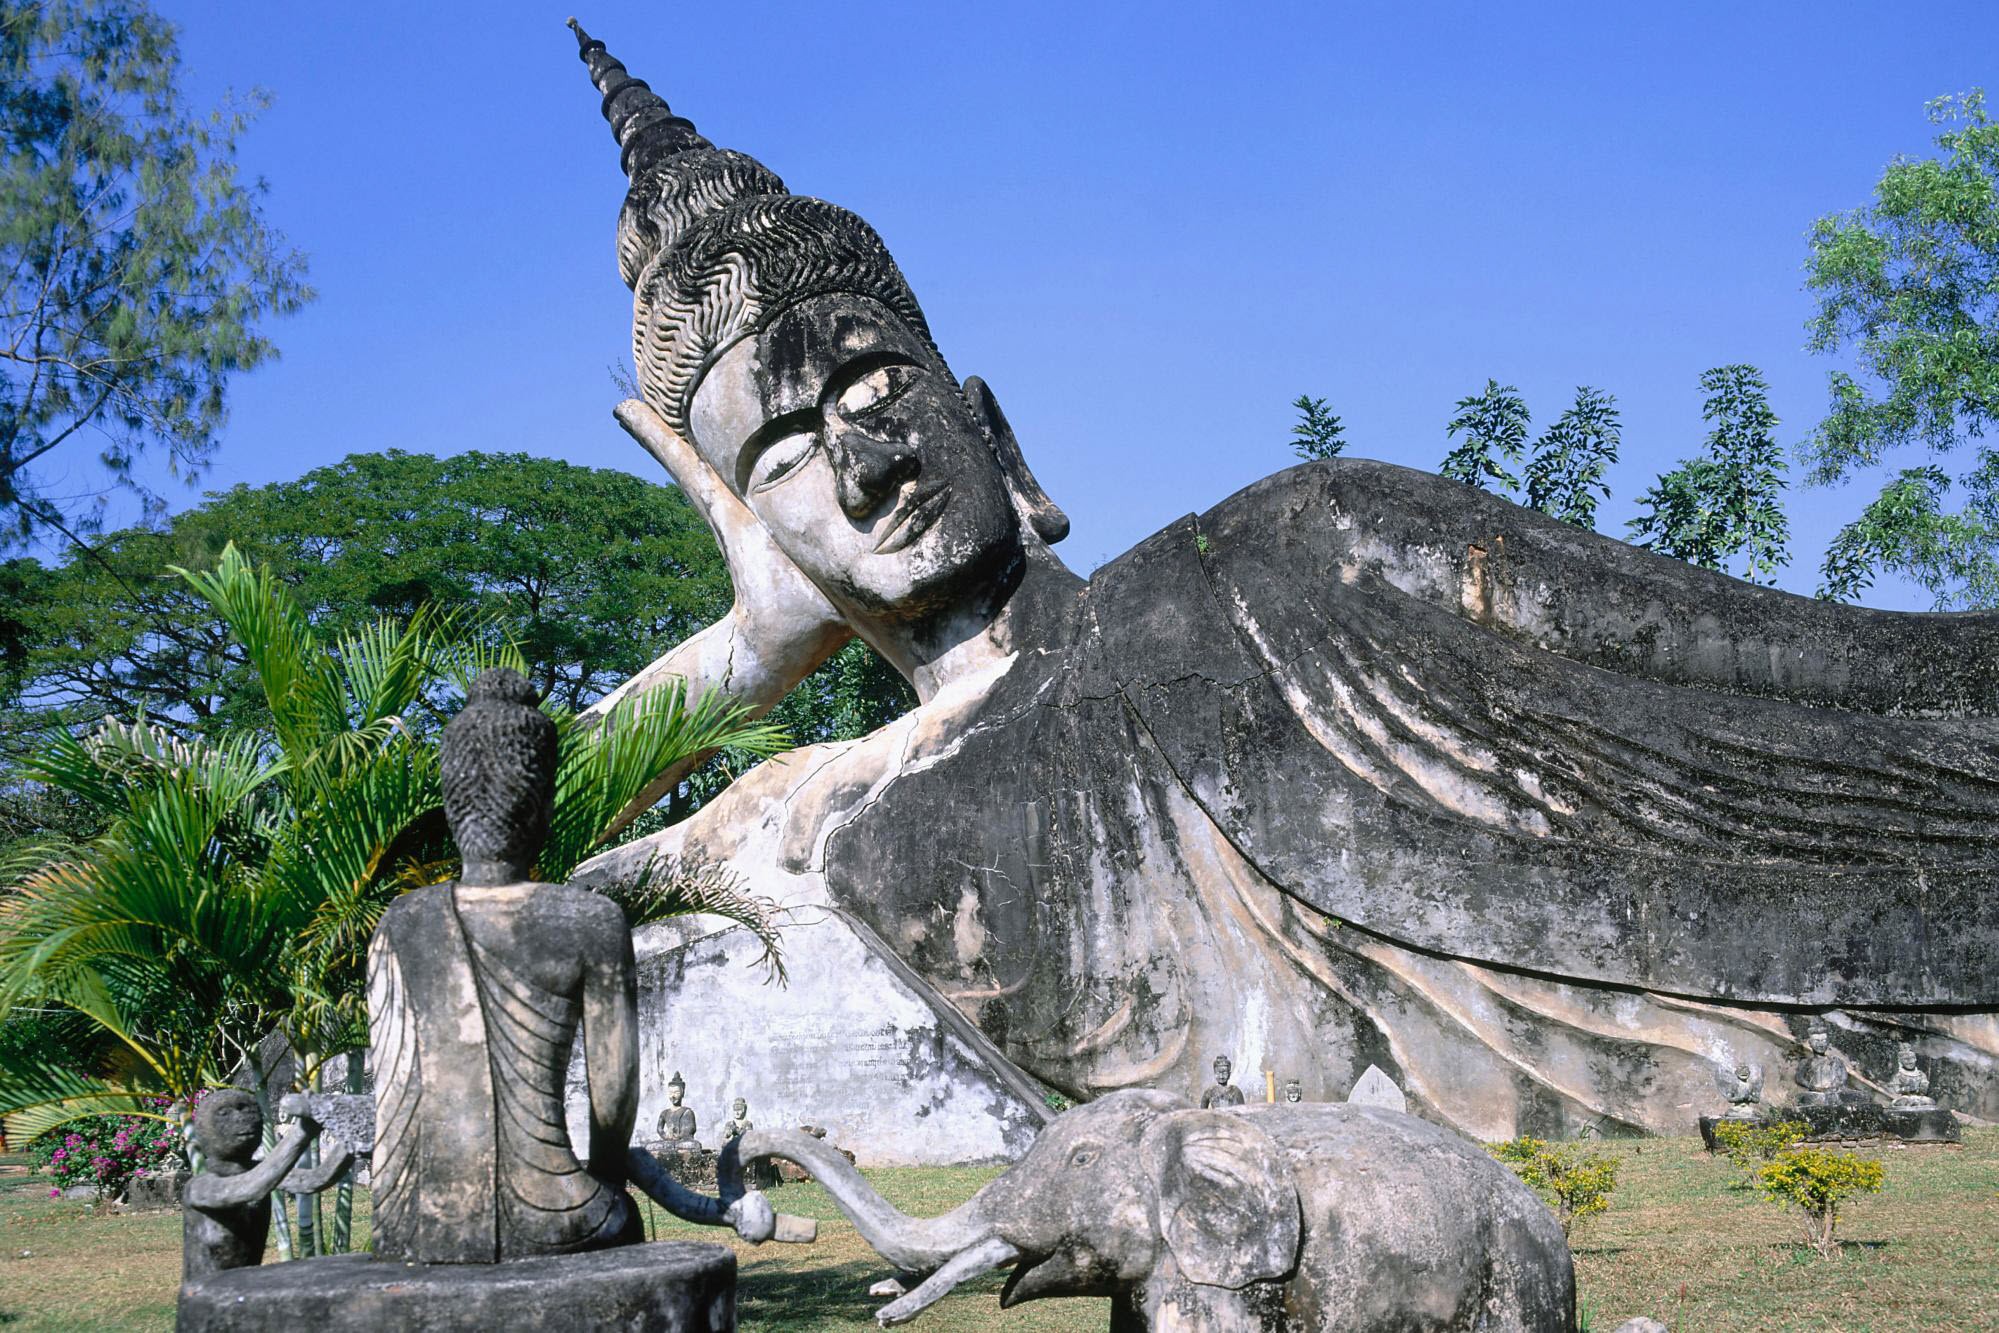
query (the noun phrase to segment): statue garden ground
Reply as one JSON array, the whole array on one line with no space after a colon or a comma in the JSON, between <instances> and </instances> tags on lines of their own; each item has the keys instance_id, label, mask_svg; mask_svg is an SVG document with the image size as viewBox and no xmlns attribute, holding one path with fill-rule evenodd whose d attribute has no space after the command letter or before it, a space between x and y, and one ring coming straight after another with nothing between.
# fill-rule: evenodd
<instances>
[{"instance_id":1,"label":"statue garden ground","mask_svg":"<svg viewBox=\"0 0 1999 1333\"><path fill-rule=\"evenodd\" d=\"M1706 1155L1694 1137L1600 1145L1622 1159L1611 1209L1578 1236L1575 1255L1581 1304L1601 1329L1643 1312L1679 1328L1768 1330L1865 1327L1880 1333L1989 1328L1999 1307L1999 1273L1990 1262L1990 1236L1999 1233L1999 1131L1973 1128L1962 1147L1886 1151L1887 1188L1843 1213L1840 1232L1850 1243L1842 1260L1821 1261L1804 1249L1788 1217L1733 1185L1733 1168ZM17 1159L0 1157L0 1321L25 1333L85 1329L98 1333L157 1333L170 1328L180 1265L181 1221L173 1214L106 1215L81 1202L48 1199L46 1182L28 1175ZM873 1327L872 1312L882 1303L865 1291L886 1270L816 1185L785 1185L782 1206L820 1219L820 1240L812 1248L735 1247L739 1263L738 1305L743 1329L817 1333ZM1004 1273L964 1285L926 1313L915 1327L947 1333L1103 1333L1106 1302L1086 1299L1033 1302L1002 1314L996 1304ZM996 1172L991 1169L891 1169L869 1173L892 1203L911 1214L936 1215L958 1205ZM713 1240L716 1231L666 1222L654 1211L653 1234L663 1239ZM365 1190L356 1238L368 1238Z\"/></svg>"}]
</instances>

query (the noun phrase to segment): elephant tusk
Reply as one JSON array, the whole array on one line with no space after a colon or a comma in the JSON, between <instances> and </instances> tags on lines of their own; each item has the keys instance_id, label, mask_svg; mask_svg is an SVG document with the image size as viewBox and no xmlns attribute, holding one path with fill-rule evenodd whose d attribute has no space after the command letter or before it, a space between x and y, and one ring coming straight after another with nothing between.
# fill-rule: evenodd
<instances>
[{"instance_id":1,"label":"elephant tusk","mask_svg":"<svg viewBox=\"0 0 1999 1333\"><path fill-rule=\"evenodd\" d=\"M878 1325L885 1327L906 1323L947 1294L962 1281L1019 1259L1020 1251L994 1235L955 1255L913 1291L876 1312Z\"/></svg>"}]
</instances>

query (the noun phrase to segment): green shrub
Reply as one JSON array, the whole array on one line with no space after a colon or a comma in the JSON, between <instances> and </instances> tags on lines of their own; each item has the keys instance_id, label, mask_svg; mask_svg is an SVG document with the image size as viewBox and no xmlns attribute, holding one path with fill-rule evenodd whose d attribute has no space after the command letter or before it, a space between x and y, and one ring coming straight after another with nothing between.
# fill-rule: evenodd
<instances>
[{"instance_id":1,"label":"green shrub","mask_svg":"<svg viewBox=\"0 0 1999 1333\"><path fill-rule=\"evenodd\" d=\"M1794 1145L1781 1150L1755 1174L1762 1193L1773 1202L1792 1204L1802 1212L1806 1239L1823 1258L1837 1252L1836 1229L1840 1204L1857 1194L1879 1192L1886 1176L1881 1162L1809 1145Z\"/></svg>"},{"instance_id":2,"label":"green shrub","mask_svg":"<svg viewBox=\"0 0 1999 1333\"><path fill-rule=\"evenodd\" d=\"M1748 1183L1755 1184L1758 1171L1780 1152L1797 1144L1810 1132L1808 1125L1797 1120L1772 1123L1722 1120L1714 1126L1714 1135L1718 1151L1747 1176Z\"/></svg>"},{"instance_id":3,"label":"green shrub","mask_svg":"<svg viewBox=\"0 0 1999 1333\"><path fill-rule=\"evenodd\" d=\"M1606 1211L1615 1186L1619 1162L1615 1157L1589 1150L1576 1143L1554 1143L1525 1136L1489 1147L1493 1155L1508 1166L1550 1206L1567 1238L1582 1220Z\"/></svg>"}]
</instances>

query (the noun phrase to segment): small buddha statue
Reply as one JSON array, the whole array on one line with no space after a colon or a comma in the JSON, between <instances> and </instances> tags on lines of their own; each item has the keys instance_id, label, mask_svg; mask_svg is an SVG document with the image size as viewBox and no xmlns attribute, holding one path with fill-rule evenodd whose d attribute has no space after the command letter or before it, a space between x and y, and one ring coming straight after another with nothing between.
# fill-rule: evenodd
<instances>
[{"instance_id":1,"label":"small buddha statue","mask_svg":"<svg viewBox=\"0 0 1999 1333\"><path fill-rule=\"evenodd\" d=\"M1286 1081L1283 1091L1284 1101L1288 1104L1297 1104L1303 1102L1302 1086L1299 1080L1294 1078Z\"/></svg>"},{"instance_id":2,"label":"small buddha statue","mask_svg":"<svg viewBox=\"0 0 1999 1333\"><path fill-rule=\"evenodd\" d=\"M657 1138L663 1146L676 1149L697 1148L697 1118L693 1109L682 1104L686 1087L680 1073L675 1071L667 1086L671 1104L662 1111L657 1123Z\"/></svg>"},{"instance_id":3,"label":"small buddha statue","mask_svg":"<svg viewBox=\"0 0 1999 1333\"><path fill-rule=\"evenodd\" d=\"M347 1167L355 1154L344 1144L330 1144L318 1165L288 1182L285 1178L322 1128L306 1116L258 1162L254 1156L262 1143L264 1119L257 1097L237 1088L209 1093L196 1112L193 1130L205 1160L205 1170L189 1179L183 1193L183 1278L192 1280L223 1270L260 1265L264 1256L272 1212L271 1195L282 1183L299 1193L316 1193L333 1182Z\"/></svg>"},{"instance_id":4,"label":"small buddha statue","mask_svg":"<svg viewBox=\"0 0 1999 1333\"><path fill-rule=\"evenodd\" d=\"M745 1099L738 1097L731 1102L731 1117L721 1126L721 1136L724 1144L750 1131L754 1127L747 1114L747 1104Z\"/></svg>"},{"instance_id":5,"label":"small buddha statue","mask_svg":"<svg viewBox=\"0 0 1999 1333\"><path fill-rule=\"evenodd\" d=\"M1751 1120L1757 1118L1764 1079L1762 1068L1746 1062L1736 1064L1732 1070L1719 1072L1717 1082L1722 1094L1729 1104L1724 1118L1734 1120Z\"/></svg>"},{"instance_id":6,"label":"small buddha statue","mask_svg":"<svg viewBox=\"0 0 1999 1333\"><path fill-rule=\"evenodd\" d=\"M1917 1065L1915 1050L1911 1044L1905 1042L1898 1045L1896 1069L1888 1082L1888 1091L1893 1095L1892 1106L1899 1109L1922 1110L1935 1109L1936 1101L1928 1095L1929 1078Z\"/></svg>"},{"instance_id":7,"label":"small buddha statue","mask_svg":"<svg viewBox=\"0 0 1999 1333\"><path fill-rule=\"evenodd\" d=\"M1832 1106L1847 1102L1866 1101L1864 1095L1848 1087L1849 1070L1844 1060L1828 1051L1829 1037L1824 1027L1814 1027L1808 1035L1809 1055L1800 1062L1794 1080L1801 1090L1795 1102L1800 1106Z\"/></svg>"},{"instance_id":8,"label":"small buddha statue","mask_svg":"<svg viewBox=\"0 0 1999 1333\"><path fill-rule=\"evenodd\" d=\"M1204 1109L1241 1105L1246 1101L1242 1090L1230 1083L1232 1072L1232 1063L1226 1055L1220 1055L1212 1062L1216 1083L1203 1091L1200 1105Z\"/></svg>"}]
</instances>

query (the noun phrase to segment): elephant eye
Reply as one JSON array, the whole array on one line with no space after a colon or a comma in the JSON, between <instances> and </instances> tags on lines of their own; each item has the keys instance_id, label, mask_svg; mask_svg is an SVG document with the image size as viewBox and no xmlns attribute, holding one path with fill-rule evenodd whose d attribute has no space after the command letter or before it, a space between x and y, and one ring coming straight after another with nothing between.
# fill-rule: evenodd
<instances>
[{"instance_id":1,"label":"elephant eye","mask_svg":"<svg viewBox=\"0 0 1999 1333\"><path fill-rule=\"evenodd\" d=\"M1095 1161L1098 1154L1096 1149L1088 1147L1079 1147L1072 1153L1071 1162L1072 1166L1081 1167L1087 1167Z\"/></svg>"}]
</instances>

